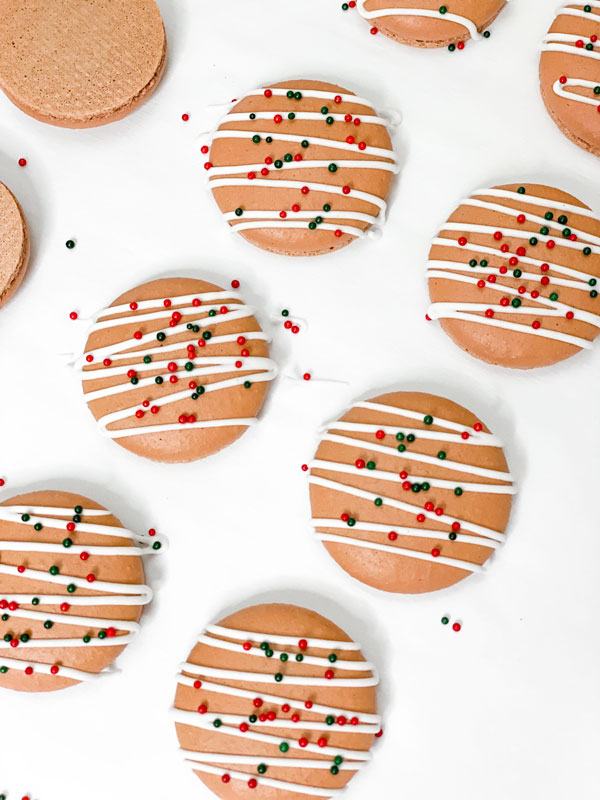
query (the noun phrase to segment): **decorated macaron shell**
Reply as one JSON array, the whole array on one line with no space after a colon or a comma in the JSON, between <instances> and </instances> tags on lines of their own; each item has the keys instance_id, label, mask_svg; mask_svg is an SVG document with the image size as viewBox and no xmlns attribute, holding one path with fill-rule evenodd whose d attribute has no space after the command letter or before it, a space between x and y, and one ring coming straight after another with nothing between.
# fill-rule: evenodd
<instances>
[{"instance_id":1,"label":"decorated macaron shell","mask_svg":"<svg viewBox=\"0 0 600 800\"><path fill-rule=\"evenodd\" d=\"M563 2L558 10L547 35L543 39L540 63L540 82L542 96L549 114L560 129L571 141L596 156L600 155L600 3L596 0L587 3Z\"/></svg>"},{"instance_id":2,"label":"decorated macaron shell","mask_svg":"<svg viewBox=\"0 0 600 800\"><path fill-rule=\"evenodd\" d=\"M339 627L314 611L288 604L267 604L249 607L205 628L185 662L181 664L173 714L183 759L213 793L224 800L246 796L249 790L255 790L255 796L281 800L294 797L326 798L338 796L356 772L367 766L374 738L382 734L377 709L376 687L379 681L376 668L362 656L360 645L351 640Z\"/></svg>"},{"instance_id":3,"label":"decorated macaron shell","mask_svg":"<svg viewBox=\"0 0 600 800\"><path fill-rule=\"evenodd\" d=\"M379 228L385 220L387 196L398 165L388 130L388 120L374 111L370 102L334 84L309 80L291 80L252 91L235 101L212 135L212 142L203 146L209 187L230 228L253 244L269 251L285 255L320 255L339 249Z\"/></svg>"},{"instance_id":4,"label":"decorated macaron shell","mask_svg":"<svg viewBox=\"0 0 600 800\"><path fill-rule=\"evenodd\" d=\"M95 502L78 494L47 490L20 495L0 503L0 687L24 691L40 692L64 689L80 682L98 679L125 647L136 638L143 609L152 600L152 590L145 582L142 556L160 553L166 543L152 530L143 535L128 530L107 510Z\"/></svg>"},{"instance_id":5,"label":"decorated macaron shell","mask_svg":"<svg viewBox=\"0 0 600 800\"><path fill-rule=\"evenodd\" d=\"M277 368L269 357L268 338L254 317L254 309L244 303L235 279L228 290L202 280L187 278L163 278L146 283L121 295L112 305L95 314L83 355L73 364L82 381L85 399L103 435L136 454L158 461L182 462L200 459L221 449L239 438L255 421Z\"/></svg>"},{"instance_id":6,"label":"decorated macaron shell","mask_svg":"<svg viewBox=\"0 0 600 800\"><path fill-rule=\"evenodd\" d=\"M27 114L43 122L67 128L86 128L106 124L125 117L145 101L158 85L164 69L166 56L166 38L160 11L154 0L23 0L0 0L0 87L14 104Z\"/></svg>"},{"instance_id":7,"label":"decorated macaron shell","mask_svg":"<svg viewBox=\"0 0 600 800\"><path fill-rule=\"evenodd\" d=\"M437 319L453 341L470 354L492 364L523 369L550 365L590 348L600 329L600 301L598 294L600 275L600 221L590 209L570 194L547 186L531 184L510 184L476 191L463 200L433 240L427 268L431 305L427 313L428 319Z\"/></svg>"},{"instance_id":8,"label":"decorated macaron shell","mask_svg":"<svg viewBox=\"0 0 600 800\"><path fill-rule=\"evenodd\" d=\"M447 47L451 50L462 50L469 39L477 40L490 37L489 27L509 0L454 0L441 4L436 0L412 0L412 2L396 2L396 0L356 0L343 3L341 8L345 11L355 8L368 23L372 34L381 33L401 43L422 48Z\"/></svg>"},{"instance_id":9,"label":"decorated macaron shell","mask_svg":"<svg viewBox=\"0 0 600 800\"><path fill-rule=\"evenodd\" d=\"M23 212L17 200L11 192L4 184L0 182L0 306L10 299L19 287L27 269L30 251L28 230Z\"/></svg>"},{"instance_id":10,"label":"decorated macaron shell","mask_svg":"<svg viewBox=\"0 0 600 800\"><path fill-rule=\"evenodd\" d=\"M515 489L500 442L472 412L445 398L414 392L394 392L357 403L338 420L328 424L312 462L304 467L308 471L313 525L317 537L342 568L359 581L385 591L401 593L425 593L451 586L472 574L484 571L485 562L502 545Z\"/></svg>"}]
</instances>

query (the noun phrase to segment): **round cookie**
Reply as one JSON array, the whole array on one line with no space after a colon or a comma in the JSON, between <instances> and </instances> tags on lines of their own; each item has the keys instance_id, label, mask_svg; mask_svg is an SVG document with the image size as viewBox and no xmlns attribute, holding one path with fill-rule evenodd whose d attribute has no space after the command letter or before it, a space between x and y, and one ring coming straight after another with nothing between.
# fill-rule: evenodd
<instances>
[{"instance_id":1,"label":"round cookie","mask_svg":"<svg viewBox=\"0 0 600 800\"><path fill-rule=\"evenodd\" d=\"M401 43L423 48L430 48L447 46L454 50L458 44L461 50L464 42L471 38L477 40L490 35L486 31L509 0L453 0L449 3L440 5L439 0L416 0L405 2L396 2L396 0L357 0L356 7L359 13L371 26L371 33L379 32Z\"/></svg>"},{"instance_id":2,"label":"round cookie","mask_svg":"<svg viewBox=\"0 0 600 800\"><path fill-rule=\"evenodd\" d=\"M315 533L340 566L359 581L387 592L422 593L446 588L483 569L483 565L503 541L514 489L500 441L470 412L448 399L415 392L395 392L357 403L338 420L328 425L309 469L310 495Z\"/></svg>"},{"instance_id":3,"label":"round cookie","mask_svg":"<svg viewBox=\"0 0 600 800\"><path fill-rule=\"evenodd\" d=\"M166 37L159 9L154 0L0 0L0 87L14 104L26 113L41 121L66 128L84 128L98 126L123 118L145 101L155 89L163 73L166 55Z\"/></svg>"},{"instance_id":4,"label":"round cookie","mask_svg":"<svg viewBox=\"0 0 600 800\"><path fill-rule=\"evenodd\" d=\"M561 5L547 35L543 39L540 67L540 83L543 100L550 115L562 132L574 143L595 155L600 156L600 41L600 2L596 1L587 3L566 2Z\"/></svg>"},{"instance_id":5,"label":"round cookie","mask_svg":"<svg viewBox=\"0 0 600 800\"><path fill-rule=\"evenodd\" d=\"M21 283L27 268L30 251L29 238L26 221L22 210L17 200L7 187L0 181L0 307L15 293Z\"/></svg>"},{"instance_id":6,"label":"round cookie","mask_svg":"<svg viewBox=\"0 0 600 800\"><path fill-rule=\"evenodd\" d=\"M529 184L512 184L476 191L458 207L433 241L427 271L431 301L427 319L440 319L442 328L457 344L473 356L496 365L525 369L553 364L591 346L600 328L600 301L597 296L600 276L600 222L587 206L569 194L551 187Z\"/></svg>"},{"instance_id":7,"label":"round cookie","mask_svg":"<svg viewBox=\"0 0 600 800\"><path fill-rule=\"evenodd\" d=\"M125 529L111 513L95 502L80 495L59 491L38 491L14 497L0 504L0 687L24 691L54 691L97 678L137 635L143 608L152 600L152 590L145 583L141 556L159 552L164 543L152 531L146 536Z\"/></svg>"},{"instance_id":8,"label":"round cookie","mask_svg":"<svg viewBox=\"0 0 600 800\"><path fill-rule=\"evenodd\" d=\"M370 228L376 228L385 220L386 202L393 176L399 170L385 119L375 113L369 102L334 84L308 80L295 80L276 84L250 92L234 103L214 133L205 167L208 171L209 187L231 228L253 244L272 252L293 256L326 254L367 235Z\"/></svg>"},{"instance_id":9,"label":"round cookie","mask_svg":"<svg viewBox=\"0 0 600 800\"><path fill-rule=\"evenodd\" d=\"M249 789L255 789L253 796L275 800L290 800L299 796L318 798L335 796L370 759L370 747L381 729L376 703L377 670L365 660L358 646L339 627L317 613L294 605L268 604L248 607L206 628L185 663L181 664L173 713L182 755L201 780L222 800L246 797Z\"/></svg>"},{"instance_id":10,"label":"round cookie","mask_svg":"<svg viewBox=\"0 0 600 800\"><path fill-rule=\"evenodd\" d=\"M240 293L198 279L166 278L146 283L121 295L112 305L96 314L82 355L74 364L81 378L87 403L103 434L134 453L157 461L174 462L192 461L210 455L235 441L255 422L271 381L276 375L276 364L269 358L268 339L253 316L254 310L243 303Z\"/></svg>"}]
</instances>

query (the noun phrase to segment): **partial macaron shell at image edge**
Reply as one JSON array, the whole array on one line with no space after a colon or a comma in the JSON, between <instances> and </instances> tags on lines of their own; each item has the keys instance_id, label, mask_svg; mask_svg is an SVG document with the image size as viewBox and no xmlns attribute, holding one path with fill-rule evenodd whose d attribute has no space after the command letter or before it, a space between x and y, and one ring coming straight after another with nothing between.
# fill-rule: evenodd
<instances>
[{"instance_id":1,"label":"partial macaron shell at image edge","mask_svg":"<svg viewBox=\"0 0 600 800\"><path fill-rule=\"evenodd\" d=\"M439 4L439 0L415 0L409 3L398 3L393 0L355 0L355 2L346 2L341 5L344 11L355 9L370 25L372 34L380 33L400 43L421 48L447 47L452 50L462 50L469 39L488 38L490 34L489 27L510 0L452 0L448 3Z\"/></svg>"},{"instance_id":2,"label":"partial macaron shell at image edge","mask_svg":"<svg viewBox=\"0 0 600 800\"><path fill-rule=\"evenodd\" d=\"M600 299L597 292L600 275L600 219L582 202L567 192L548 186L522 183L478 189L460 203L433 240L426 273L432 303L427 312L427 319L439 320L442 328L458 346L474 357L498 366L526 369L548 366L591 348L600 330Z\"/></svg>"},{"instance_id":3,"label":"partial macaron shell at image edge","mask_svg":"<svg viewBox=\"0 0 600 800\"><path fill-rule=\"evenodd\" d=\"M27 269L30 252L30 241L28 229L24 214L16 198L4 184L0 182L0 307L9 300L19 288Z\"/></svg>"}]
</instances>

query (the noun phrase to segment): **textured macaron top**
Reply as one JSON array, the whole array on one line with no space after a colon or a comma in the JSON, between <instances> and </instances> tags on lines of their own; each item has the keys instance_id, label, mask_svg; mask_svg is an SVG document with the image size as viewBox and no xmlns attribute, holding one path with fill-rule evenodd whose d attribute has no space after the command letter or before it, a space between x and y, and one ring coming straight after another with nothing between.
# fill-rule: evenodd
<instances>
[{"instance_id":1,"label":"textured macaron top","mask_svg":"<svg viewBox=\"0 0 600 800\"><path fill-rule=\"evenodd\" d=\"M14 103L27 113L45 122L66 127L89 127L103 124L125 116L151 93L161 76L166 57L166 39L160 11L154 0L0 0L0 86Z\"/></svg>"}]
</instances>

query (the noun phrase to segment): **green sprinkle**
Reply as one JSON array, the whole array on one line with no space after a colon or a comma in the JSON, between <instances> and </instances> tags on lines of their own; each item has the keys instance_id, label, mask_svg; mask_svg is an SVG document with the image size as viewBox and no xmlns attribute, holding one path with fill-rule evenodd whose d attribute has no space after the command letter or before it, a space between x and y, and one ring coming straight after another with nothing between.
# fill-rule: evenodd
<instances>
[{"instance_id":1,"label":"green sprinkle","mask_svg":"<svg viewBox=\"0 0 600 800\"><path fill-rule=\"evenodd\" d=\"M544 226L540 229L540 233L543 235L548 235L549 233L549 228L545 226Z\"/></svg>"},{"instance_id":2,"label":"green sprinkle","mask_svg":"<svg viewBox=\"0 0 600 800\"><path fill-rule=\"evenodd\" d=\"M278 159L274 161L274 164L275 168L279 169L282 168L283 164L283 161L279 159Z\"/></svg>"},{"instance_id":3,"label":"green sprinkle","mask_svg":"<svg viewBox=\"0 0 600 800\"><path fill-rule=\"evenodd\" d=\"M323 206L323 211L327 213L331 210L331 206L329 203L325 203Z\"/></svg>"},{"instance_id":4,"label":"green sprinkle","mask_svg":"<svg viewBox=\"0 0 600 800\"><path fill-rule=\"evenodd\" d=\"M252 138L253 143L257 144L260 143L261 139L261 138L259 135L255 134Z\"/></svg>"},{"instance_id":5,"label":"green sprinkle","mask_svg":"<svg viewBox=\"0 0 600 800\"><path fill-rule=\"evenodd\" d=\"M383 502L382 498L378 497L374 500L375 507L376 506L380 507L383 503Z\"/></svg>"},{"instance_id":6,"label":"green sprinkle","mask_svg":"<svg viewBox=\"0 0 600 800\"><path fill-rule=\"evenodd\" d=\"M91 641L91 636L89 635L85 635L83 638L83 642L87 644L88 643Z\"/></svg>"},{"instance_id":7,"label":"green sprinkle","mask_svg":"<svg viewBox=\"0 0 600 800\"><path fill-rule=\"evenodd\" d=\"M67 537L62 542L63 547L68 548L70 548L72 545L73 544L72 539L71 539Z\"/></svg>"},{"instance_id":8,"label":"green sprinkle","mask_svg":"<svg viewBox=\"0 0 600 800\"><path fill-rule=\"evenodd\" d=\"M238 217L243 215L243 210L241 207L237 207L235 211L235 215L238 216Z\"/></svg>"},{"instance_id":9,"label":"green sprinkle","mask_svg":"<svg viewBox=\"0 0 600 800\"><path fill-rule=\"evenodd\" d=\"M339 773L339 768L336 766L334 765L330 767L330 772L331 774L336 775Z\"/></svg>"},{"instance_id":10,"label":"green sprinkle","mask_svg":"<svg viewBox=\"0 0 600 800\"><path fill-rule=\"evenodd\" d=\"M326 123L330 125L334 123L334 119L332 116L328 116L326 119Z\"/></svg>"},{"instance_id":11,"label":"green sprinkle","mask_svg":"<svg viewBox=\"0 0 600 800\"><path fill-rule=\"evenodd\" d=\"M284 155L284 161L288 163L292 161L293 160L293 156L289 153L288 153Z\"/></svg>"},{"instance_id":12,"label":"green sprinkle","mask_svg":"<svg viewBox=\"0 0 600 800\"><path fill-rule=\"evenodd\" d=\"M222 725L222 721L218 718L216 718L213 722L213 726L216 728L218 728Z\"/></svg>"},{"instance_id":13,"label":"green sprinkle","mask_svg":"<svg viewBox=\"0 0 600 800\"><path fill-rule=\"evenodd\" d=\"M267 766L264 764L262 763L257 766L257 772L260 774L265 774L267 770Z\"/></svg>"},{"instance_id":14,"label":"green sprinkle","mask_svg":"<svg viewBox=\"0 0 600 800\"><path fill-rule=\"evenodd\" d=\"M512 273L515 278L517 278L521 277L522 273L522 271L521 270L517 268Z\"/></svg>"},{"instance_id":15,"label":"green sprinkle","mask_svg":"<svg viewBox=\"0 0 600 800\"><path fill-rule=\"evenodd\" d=\"M446 626L449 622L449 618L447 616L443 616L441 619L441 623Z\"/></svg>"},{"instance_id":16,"label":"green sprinkle","mask_svg":"<svg viewBox=\"0 0 600 800\"><path fill-rule=\"evenodd\" d=\"M289 99L293 99L294 98L294 94L293 90L288 90L286 94L286 95Z\"/></svg>"},{"instance_id":17,"label":"green sprinkle","mask_svg":"<svg viewBox=\"0 0 600 800\"><path fill-rule=\"evenodd\" d=\"M568 221L568 219L566 215L562 215L558 217L558 220L559 224L564 225L566 225Z\"/></svg>"},{"instance_id":18,"label":"green sprinkle","mask_svg":"<svg viewBox=\"0 0 600 800\"><path fill-rule=\"evenodd\" d=\"M526 192L526 191L525 187L521 186L522 187L519 187L517 191L518 191L519 194L525 194Z\"/></svg>"},{"instance_id":19,"label":"green sprinkle","mask_svg":"<svg viewBox=\"0 0 600 800\"><path fill-rule=\"evenodd\" d=\"M315 230L317 226L315 222L313 221L312 221L308 224L308 228L311 230Z\"/></svg>"},{"instance_id":20,"label":"green sprinkle","mask_svg":"<svg viewBox=\"0 0 600 800\"><path fill-rule=\"evenodd\" d=\"M274 654L272 649L269 648L264 651L267 658L271 658L273 655Z\"/></svg>"},{"instance_id":21,"label":"green sprinkle","mask_svg":"<svg viewBox=\"0 0 600 800\"><path fill-rule=\"evenodd\" d=\"M430 415L426 415L423 420L423 422L427 425L431 425L433 422L433 417Z\"/></svg>"},{"instance_id":22,"label":"green sprinkle","mask_svg":"<svg viewBox=\"0 0 600 800\"><path fill-rule=\"evenodd\" d=\"M456 48L457 47L453 44L451 44L448 46L448 50L451 52L454 52Z\"/></svg>"},{"instance_id":23,"label":"green sprinkle","mask_svg":"<svg viewBox=\"0 0 600 800\"><path fill-rule=\"evenodd\" d=\"M589 256L590 255L592 251L590 247L585 247L582 252L585 256Z\"/></svg>"},{"instance_id":24,"label":"green sprinkle","mask_svg":"<svg viewBox=\"0 0 600 800\"><path fill-rule=\"evenodd\" d=\"M321 107L320 111L322 115L327 115L329 110L328 107L324 106L322 107Z\"/></svg>"},{"instance_id":25,"label":"green sprinkle","mask_svg":"<svg viewBox=\"0 0 600 800\"><path fill-rule=\"evenodd\" d=\"M347 525L351 527L352 527L356 524L356 520L354 518L350 517L347 522Z\"/></svg>"},{"instance_id":26,"label":"green sprinkle","mask_svg":"<svg viewBox=\"0 0 600 800\"><path fill-rule=\"evenodd\" d=\"M487 267L488 265L488 261L486 259L482 259L480 263L482 267Z\"/></svg>"},{"instance_id":27,"label":"green sprinkle","mask_svg":"<svg viewBox=\"0 0 600 800\"><path fill-rule=\"evenodd\" d=\"M157 340L161 342L165 340L166 338L166 334L163 332L158 332L156 336Z\"/></svg>"},{"instance_id":28,"label":"green sprinkle","mask_svg":"<svg viewBox=\"0 0 600 800\"><path fill-rule=\"evenodd\" d=\"M337 656L335 653L331 653L328 657L328 659L331 663L335 663L337 660Z\"/></svg>"},{"instance_id":29,"label":"green sprinkle","mask_svg":"<svg viewBox=\"0 0 600 800\"><path fill-rule=\"evenodd\" d=\"M400 432L399 431L396 435L396 439L399 441L403 441L405 437L404 433Z\"/></svg>"},{"instance_id":30,"label":"green sprinkle","mask_svg":"<svg viewBox=\"0 0 600 800\"><path fill-rule=\"evenodd\" d=\"M534 246L538 244L538 240L536 237L532 237L529 239L529 243L533 246Z\"/></svg>"},{"instance_id":31,"label":"green sprinkle","mask_svg":"<svg viewBox=\"0 0 600 800\"><path fill-rule=\"evenodd\" d=\"M343 762L343 757L342 757L339 755L338 755L334 757L334 764L338 766L340 766Z\"/></svg>"},{"instance_id":32,"label":"green sprinkle","mask_svg":"<svg viewBox=\"0 0 600 800\"><path fill-rule=\"evenodd\" d=\"M328 169L331 173L335 173L337 170L338 169L336 164L334 163L330 163L328 167Z\"/></svg>"},{"instance_id":33,"label":"green sprinkle","mask_svg":"<svg viewBox=\"0 0 600 800\"><path fill-rule=\"evenodd\" d=\"M248 389L251 388L252 385L250 381L245 381L244 384L244 388Z\"/></svg>"},{"instance_id":34,"label":"green sprinkle","mask_svg":"<svg viewBox=\"0 0 600 800\"><path fill-rule=\"evenodd\" d=\"M442 450L440 450L437 455L438 459L443 460L445 460L446 456L446 452Z\"/></svg>"},{"instance_id":35,"label":"green sprinkle","mask_svg":"<svg viewBox=\"0 0 600 800\"><path fill-rule=\"evenodd\" d=\"M309 145L309 141L305 139L306 140L302 140L301 145L303 148L307 148Z\"/></svg>"},{"instance_id":36,"label":"green sprinkle","mask_svg":"<svg viewBox=\"0 0 600 800\"><path fill-rule=\"evenodd\" d=\"M1 667L0 668L0 673L5 674L8 672L8 667L4 666L3 666ZM0 797L6 798L5 794Z\"/></svg>"},{"instance_id":37,"label":"green sprinkle","mask_svg":"<svg viewBox=\"0 0 600 800\"><path fill-rule=\"evenodd\" d=\"M159 541L157 541L153 543L152 548L153 550L157 550L161 549L162 545L163 544Z\"/></svg>"},{"instance_id":38,"label":"green sprinkle","mask_svg":"<svg viewBox=\"0 0 600 800\"><path fill-rule=\"evenodd\" d=\"M19 637L21 642L25 643L29 641L30 637L29 634L25 633Z\"/></svg>"},{"instance_id":39,"label":"green sprinkle","mask_svg":"<svg viewBox=\"0 0 600 800\"><path fill-rule=\"evenodd\" d=\"M105 630L101 630L98 634L98 638L103 640L104 639L106 638L107 634Z\"/></svg>"},{"instance_id":40,"label":"green sprinkle","mask_svg":"<svg viewBox=\"0 0 600 800\"><path fill-rule=\"evenodd\" d=\"M279 746L279 750L284 753L288 752L289 748L289 744L286 742L281 742Z\"/></svg>"},{"instance_id":41,"label":"green sprinkle","mask_svg":"<svg viewBox=\"0 0 600 800\"><path fill-rule=\"evenodd\" d=\"M54 623L50 620L48 620L44 622L44 628L49 630L50 629L52 628Z\"/></svg>"},{"instance_id":42,"label":"green sprinkle","mask_svg":"<svg viewBox=\"0 0 600 800\"><path fill-rule=\"evenodd\" d=\"M407 437L407 441L410 443L412 443L414 442L416 438L414 434L409 434Z\"/></svg>"},{"instance_id":43,"label":"green sprinkle","mask_svg":"<svg viewBox=\"0 0 600 800\"><path fill-rule=\"evenodd\" d=\"M36 606L39 605L40 601L40 599L36 597L33 597L31 603L32 601L32 605Z\"/></svg>"},{"instance_id":44,"label":"green sprinkle","mask_svg":"<svg viewBox=\"0 0 600 800\"><path fill-rule=\"evenodd\" d=\"M30 519L30 515L28 514L24 514L21 516L21 520L24 522L28 522Z\"/></svg>"},{"instance_id":45,"label":"green sprinkle","mask_svg":"<svg viewBox=\"0 0 600 800\"><path fill-rule=\"evenodd\" d=\"M511 305L516 308L520 307L522 303L522 302L519 298L515 298L511 301Z\"/></svg>"},{"instance_id":46,"label":"green sprinkle","mask_svg":"<svg viewBox=\"0 0 600 800\"><path fill-rule=\"evenodd\" d=\"M70 239L71 240L67 240L65 244L66 244L67 249L74 249L75 247L75 241Z\"/></svg>"},{"instance_id":47,"label":"green sprinkle","mask_svg":"<svg viewBox=\"0 0 600 800\"><path fill-rule=\"evenodd\" d=\"M211 339L212 337L212 333L209 331L204 331L202 335L203 339L207 341Z\"/></svg>"},{"instance_id":48,"label":"green sprinkle","mask_svg":"<svg viewBox=\"0 0 600 800\"><path fill-rule=\"evenodd\" d=\"M151 363L152 359L151 356L147 355L146 357L145 355L143 360L145 364L147 364Z\"/></svg>"},{"instance_id":49,"label":"green sprinkle","mask_svg":"<svg viewBox=\"0 0 600 800\"><path fill-rule=\"evenodd\" d=\"M255 723L257 720L257 715L255 714L251 714L248 719L250 723Z\"/></svg>"},{"instance_id":50,"label":"green sprinkle","mask_svg":"<svg viewBox=\"0 0 600 800\"><path fill-rule=\"evenodd\" d=\"M155 379L155 383L159 385L160 385L163 383L164 379L160 376L156 376Z\"/></svg>"},{"instance_id":51,"label":"green sprinkle","mask_svg":"<svg viewBox=\"0 0 600 800\"><path fill-rule=\"evenodd\" d=\"M70 593L75 593L76 589L77 588L75 584L69 584L67 587L67 591Z\"/></svg>"},{"instance_id":52,"label":"green sprinkle","mask_svg":"<svg viewBox=\"0 0 600 800\"><path fill-rule=\"evenodd\" d=\"M397 450L402 453L406 451L406 447L404 444L400 444L399 446L398 444Z\"/></svg>"},{"instance_id":53,"label":"green sprinkle","mask_svg":"<svg viewBox=\"0 0 600 800\"><path fill-rule=\"evenodd\" d=\"M454 532L450 532L448 538L452 541L456 540L457 536L458 535Z\"/></svg>"},{"instance_id":54,"label":"green sprinkle","mask_svg":"<svg viewBox=\"0 0 600 800\"><path fill-rule=\"evenodd\" d=\"M39 522L34 525L34 530L38 531L42 530L43 527L41 523L40 524Z\"/></svg>"},{"instance_id":55,"label":"green sprinkle","mask_svg":"<svg viewBox=\"0 0 600 800\"><path fill-rule=\"evenodd\" d=\"M297 662L302 662L304 658L303 654L299 653L297 654L296 654L295 658Z\"/></svg>"},{"instance_id":56,"label":"green sprinkle","mask_svg":"<svg viewBox=\"0 0 600 800\"><path fill-rule=\"evenodd\" d=\"M461 496L463 493L463 491L461 487L456 487L454 490L454 494L457 496Z\"/></svg>"},{"instance_id":57,"label":"green sprinkle","mask_svg":"<svg viewBox=\"0 0 600 800\"><path fill-rule=\"evenodd\" d=\"M298 101L302 99L302 94L300 91L296 91L298 92L295 92L294 97Z\"/></svg>"},{"instance_id":58,"label":"green sprinkle","mask_svg":"<svg viewBox=\"0 0 600 800\"><path fill-rule=\"evenodd\" d=\"M330 716L327 716L325 721L327 725L333 725L335 721L335 719L333 716L329 715Z\"/></svg>"},{"instance_id":59,"label":"green sprinkle","mask_svg":"<svg viewBox=\"0 0 600 800\"><path fill-rule=\"evenodd\" d=\"M544 214L546 220L552 220L553 218L553 213L549 211Z\"/></svg>"},{"instance_id":60,"label":"green sprinkle","mask_svg":"<svg viewBox=\"0 0 600 800\"><path fill-rule=\"evenodd\" d=\"M58 575L59 574L59 570L58 566L51 566L49 570L49 573L54 576Z\"/></svg>"},{"instance_id":61,"label":"green sprinkle","mask_svg":"<svg viewBox=\"0 0 600 800\"><path fill-rule=\"evenodd\" d=\"M366 465L367 469L371 470L375 470L376 466L375 462L373 461L368 461Z\"/></svg>"},{"instance_id":62,"label":"green sprinkle","mask_svg":"<svg viewBox=\"0 0 600 800\"><path fill-rule=\"evenodd\" d=\"M553 301L559 300L558 299L558 293L554 292L553 291L550 295L550 300Z\"/></svg>"},{"instance_id":63,"label":"green sprinkle","mask_svg":"<svg viewBox=\"0 0 600 800\"><path fill-rule=\"evenodd\" d=\"M287 653L281 653L279 658L283 663L287 662L289 657Z\"/></svg>"}]
</instances>

